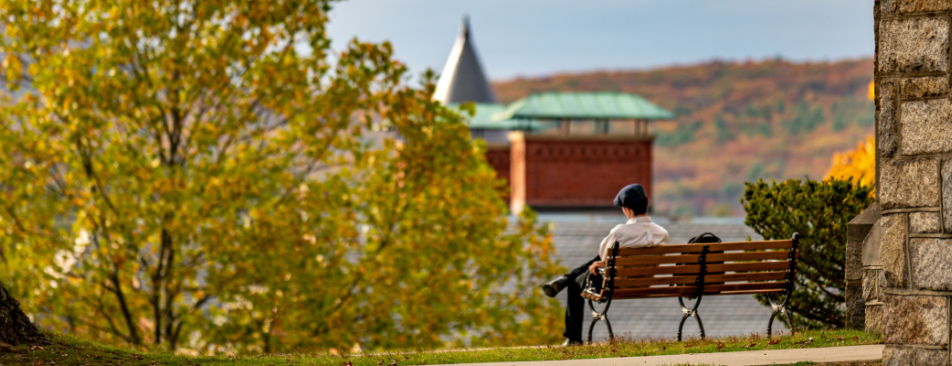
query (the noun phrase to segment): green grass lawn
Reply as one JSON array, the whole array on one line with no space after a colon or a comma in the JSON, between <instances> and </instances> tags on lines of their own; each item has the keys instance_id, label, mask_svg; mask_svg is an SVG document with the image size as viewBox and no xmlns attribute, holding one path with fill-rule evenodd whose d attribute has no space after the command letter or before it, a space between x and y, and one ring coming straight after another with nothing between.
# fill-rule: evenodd
<instances>
[{"instance_id":1,"label":"green grass lawn","mask_svg":"<svg viewBox=\"0 0 952 366\"><path fill-rule=\"evenodd\" d=\"M52 335L53 344L41 348L25 346L17 347L14 353L0 353L0 366L17 365L234 365L313 365L370 366L421 365L485 362L556 360L579 359L718 352L877 344L882 342L881 335L849 330L830 331L805 331L792 335L774 336L773 341L758 335L701 340L693 339L682 342L668 340L640 341L621 339L616 342L563 348L553 346L464 350L408 351L338 356L305 351L289 354L197 357L179 356L168 353L151 353L125 348L105 346L64 335ZM836 363L845 366L851 363Z\"/></svg>"}]
</instances>

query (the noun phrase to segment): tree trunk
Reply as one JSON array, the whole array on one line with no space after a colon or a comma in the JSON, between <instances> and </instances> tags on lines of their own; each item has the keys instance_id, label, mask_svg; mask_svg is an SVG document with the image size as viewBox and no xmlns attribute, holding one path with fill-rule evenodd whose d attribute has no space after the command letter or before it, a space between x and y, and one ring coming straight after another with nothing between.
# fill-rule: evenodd
<instances>
[{"instance_id":1,"label":"tree trunk","mask_svg":"<svg viewBox=\"0 0 952 366\"><path fill-rule=\"evenodd\" d=\"M46 344L50 342L34 325L26 315L22 311L19 306L19 302L11 296L1 282L0 284L0 343L5 343L10 345L31 344Z\"/></svg>"}]
</instances>

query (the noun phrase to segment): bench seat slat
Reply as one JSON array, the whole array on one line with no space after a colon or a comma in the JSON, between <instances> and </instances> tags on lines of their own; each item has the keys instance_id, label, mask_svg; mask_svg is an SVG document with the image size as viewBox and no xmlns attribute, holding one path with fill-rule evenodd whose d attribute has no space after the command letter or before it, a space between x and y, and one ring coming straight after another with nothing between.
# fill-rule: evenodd
<instances>
[{"instance_id":1,"label":"bench seat slat","mask_svg":"<svg viewBox=\"0 0 952 366\"><path fill-rule=\"evenodd\" d=\"M707 293L703 296L739 295L756 294L764 294L781 293L785 292L785 289L766 289L764 290L756 290L734 291L730 291L715 293Z\"/></svg>"},{"instance_id":2,"label":"bench seat slat","mask_svg":"<svg viewBox=\"0 0 952 366\"><path fill-rule=\"evenodd\" d=\"M704 290L705 294L713 293L732 292L738 291L757 290L779 289L783 289L787 286L786 282L761 282L757 283L732 284L712 285L705 285Z\"/></svg>"},{"instance_id":3,"label":"bench seat slat","mask_svg":"<svg viewBox=\"0 0 952 366\"><path fill-rule=\"evenodd\" d=\"M666 287L652 288L630 289L617 289L612 292L612 299L642 298L645 297L665 297L688 296L692 295L696 293L696 286L680 286L678 287Z\"/></svg>"},{"instance_id":4,"label":"bench seat slat","mask_svg":"<svg viewBox=\"0 0 952 366\"><path fill-rule=\"evenodd\" d=\"M733 250L755 250L778 249L790 249L792 246L792 240L779 240L775 241L761 241L739 242L717 243L664 245L655 247L637 248L619 248L619 257L643 255L668 254L673 253L700 252L704 245L709 245L711 252Z\"/></svg>"},{"instance_id":5,"label":"bench seat slat","mask_svg":"<svg viewBox=\"0 0 952 366\"><path fill-rule=\"evenodd\" d=\"M628 288L647 287L655 285L673 285L696 284L697 275L689 275L687 276L677 276L659 277L622 279L616 278L613 285L615 289ZM710 275L705 277L706 282L726 282L749 281L773 281L786 279L786 272L761 272L759 273L747 273L714 275Z\"/></svg>"},{"instance_id":6,"label":"bench seat slat","mask_svg":"<svg viewBox=\"0 0 952 366\"><path fill-rule=\"evenodd\" d=\"M616 290L613 294L612 298L616 300L646 298L662 298L694 295L695 291L694 287L691 287L678 292L668 291L663 292L655 291L643 291L637 292L630 290ZM784 293L785 289L764 289L762 290L730 291L715 293L705 293L705 296L716 296L762 294Z\"/></svg>"}]
</instances>

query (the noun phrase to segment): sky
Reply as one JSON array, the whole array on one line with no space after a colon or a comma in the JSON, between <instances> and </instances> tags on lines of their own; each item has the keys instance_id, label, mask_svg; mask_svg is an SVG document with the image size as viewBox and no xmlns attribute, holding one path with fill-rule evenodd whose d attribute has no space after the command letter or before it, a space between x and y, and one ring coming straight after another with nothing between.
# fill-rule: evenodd
<instances>
[{"instance_id":1,"label":"sky","mask_svg":"<svg viewBox=\"0 0 952 366\"><path fill-rule=\"evenodd\" d=\"M645 69L678 64L693 64L717 59L738 61L780 57L797 61L828 61L872 56L874 50L872 0L572 0L345 0L332 10L328 33L339 51L352 38L375 42L390 41L395 49L395 56L409 66L412 73L419 74L429 67L440 73L456 38L464 15L470 16L471 35L484 68L490 79L498 81L521 77L542 77L559 73L601 70Z\"/></svg>"}]
</instances>

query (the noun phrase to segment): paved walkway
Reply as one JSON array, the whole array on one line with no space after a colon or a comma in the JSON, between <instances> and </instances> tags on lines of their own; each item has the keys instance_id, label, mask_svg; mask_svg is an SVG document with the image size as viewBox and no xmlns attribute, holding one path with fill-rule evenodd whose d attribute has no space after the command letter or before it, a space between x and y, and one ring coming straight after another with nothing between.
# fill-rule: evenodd
<instances>
[{"instance_id":1,"label":"paved walkway","mask_svg":"<svg viewBox=\"0 0 952 366\"><path fill-rule=\"evenodd\" d=\"M554 361L536 361L460 364L453 366L540 366L544 365L565 366L635 366L674 365L689 364L742 366L782 364L792 364L805 361L821 362L863 361L880 360L883 353L884 345L867 345L859 346L771 350L731 352L656 356Z\"/></svg>"}]
</instances>

